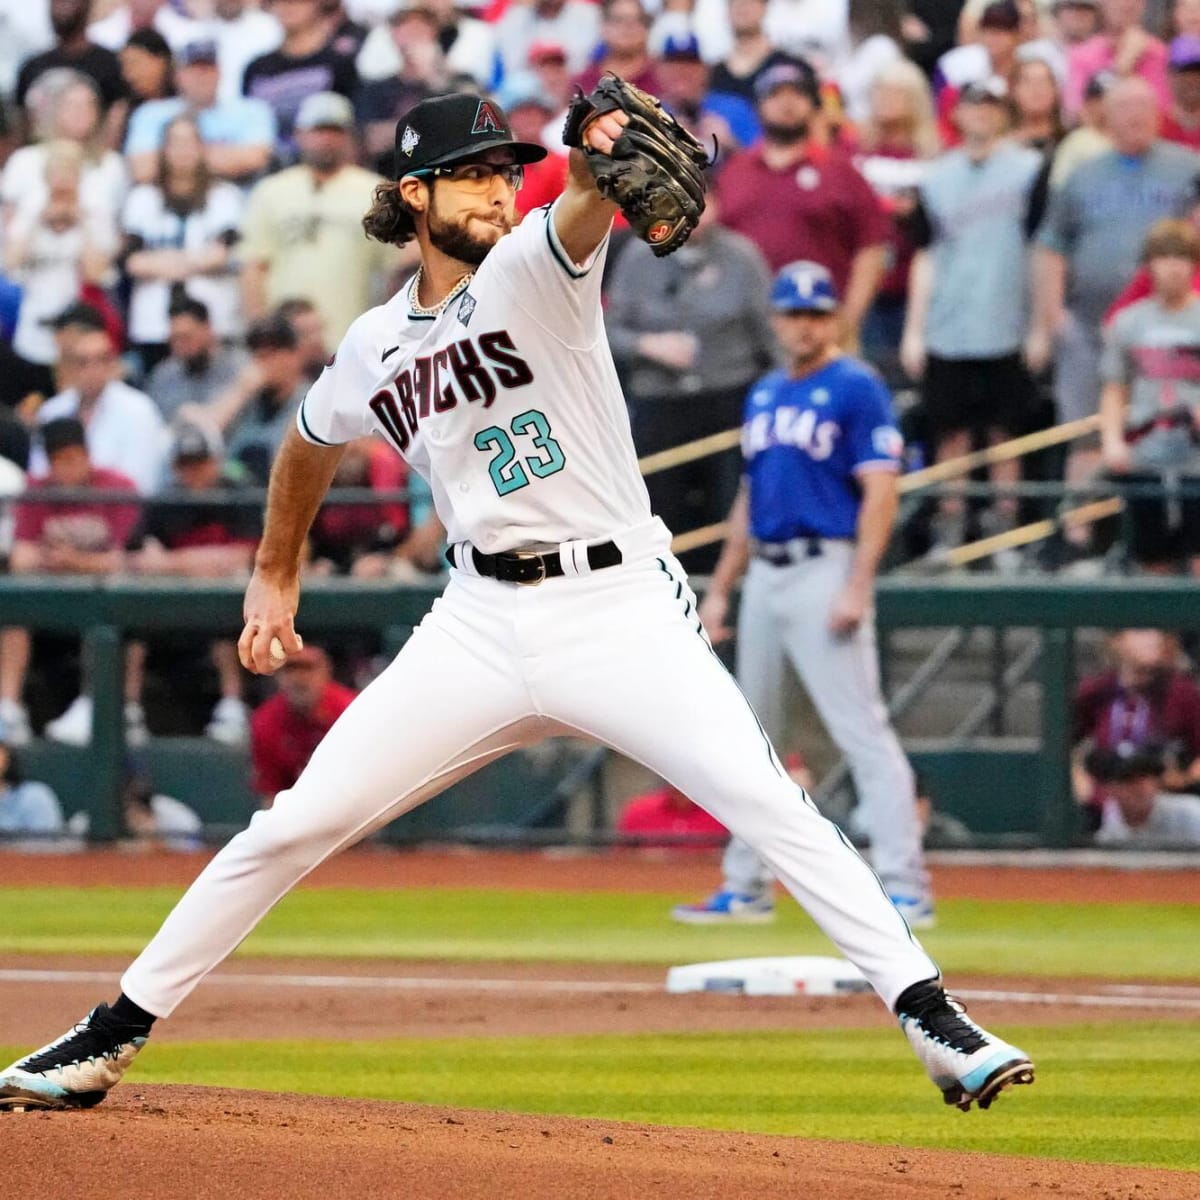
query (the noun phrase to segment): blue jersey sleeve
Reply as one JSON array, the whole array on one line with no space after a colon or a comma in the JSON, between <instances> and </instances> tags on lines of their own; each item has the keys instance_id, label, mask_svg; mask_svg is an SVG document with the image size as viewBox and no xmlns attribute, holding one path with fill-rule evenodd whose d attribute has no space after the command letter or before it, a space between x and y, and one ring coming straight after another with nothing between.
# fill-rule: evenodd
<instances>
[{"instance_id":1,"label":"blue jersey sleeve","mask_svg":"<svg viewBox=\"0 0 1200 1200\"><path fill-rule=\"evenodd\" d=\"M890 394L882 380L872 373L863 372L857 381L851 397L850 411L846 415L847 444L852 470L887 468L899 470L903 453L903 439L898 428Z\"/></svg>"}]
</instances>

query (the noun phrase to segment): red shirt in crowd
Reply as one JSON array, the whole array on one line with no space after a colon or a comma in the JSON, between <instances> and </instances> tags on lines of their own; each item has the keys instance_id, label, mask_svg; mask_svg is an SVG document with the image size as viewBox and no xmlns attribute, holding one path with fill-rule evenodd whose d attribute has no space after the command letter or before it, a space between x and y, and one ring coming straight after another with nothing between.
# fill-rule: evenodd
<instances>
[{"instance_id":1,"label":"red shirt in crowd","mask_svg":"<svg viewBox=\"0 0 1200 1200\"><path fill-rule=\"evenodd\" d=\"M854 159L855 165L876 194L888 218L889 226L889 253L884 275L877 293L883 298L903 300L907 296L909 274L916 247L902 220L914 210L919 194L919 186L928 166L927 162L919 160L911 147L880 145L869 153L857 153Z\"/></svg>"},{"instance_id":2,"label":"red shirt in crowd","mask_svg":"<svg viewBox=\"0 0 1200 1200\"><path fill-rule=\"evenodd\" d=\"M523 187L516 193L516 206L519 213L523 216L536 209L554 201L564 190L568 172L568 158L563 155L550 153L544 160L525 166Z\"/></svg>"},{"instance_id":3,"label":"red shirt in crowd","mask_svg":"<svg viewBox=\"0 0 1200 1200\"><path fill-rule=\"evenodd\" d=\"M314 521L312 531L313 539L322 545L339 544L360 550L376 549L376 545L394 545L402 541L409 531L410 519L408 506L400 502L391 501L378 503L323 505ZM373 439L367 452L365 485L378 492L400 491L407 484L409 475L407 463L379 439Z\"/></svg>"},{"instance_id":4,"label":"red shirt in crowd","mask_svg":"<svg viewBox=\"0 0 1200 1200\"><path fill-rule=\"evenodd\" d=\"M1110 323L1119 312L1135 303L1152 295L1153 285L1149 269L1143 266L1138 269L1130 281L1109 307L1104 316L1104 324ZM1197 266L1193 279L1193 291L1200 292L1200 266Z\"/></svg>"},{"instance_id":5,"label":"red shirt in crowd","mask_svg":"<svg viewBox=\"0 0 1200 1200\"><path fill-rule=\"evenodd\" d=\"M621 813L617 823L617 832L637 839L641 845L671 845L671 838L686 836L708 839L709 845L728 838L728 831L713 817L686 797L668 786L660 790L635 797L629 801ZM666 835L667 841L656 843L654 838Z\"/></svg>"},{"instance_id":6,"label":"red shirt in crowd","mask_svg":"<svg viewBox=\"0 0 1200 1200\"><path fill-rule=\"evenodd\" d=\"M1160 118L1159 137L1163 140L1178 144L1193 150L1200 151L1200 126L1186 127L1180 123L1170 110L1163 112Z\"/></svg>"},{"instance_id":7,"label":"red shirt in crowd","mask_svg":"<svg viewBox=\"0 0 1200 1200\"><path fill-rule=\"evenodd\" d=\"M1075 742L1090 737L1100 747L1114 749L1125 742L1138 746L1150 744L1174 744L1184 767L1200 756L1200 688L1181 672L1169 672L1157 683L1141 691L1122 687L1115 672L1111 671L1085 679L1078 689L1075 705Z\"/></svg>"},{"instance_id":8,"label":"red shirt in crowd","mask_svg":"<svg viewBox=\"0 0 1200 1200\"><path fill-rule=\"evenodd\" d=\"M14 537L16 541L39 543L50 533L79 550L108 550L127 546L139 521L140 509L138 505L51 501L42 502L24 501L16 506ZM137 493L136 485L126 476L118 472L101 468L93 468L86 486L95 490ZM48 477L29 481L26 495L56 486Z\"/></svg>"},{"instance_id":9,"label":"red shirt in crowd","mask_svg":"<svg viewBox=\"0 0 1200 1200\"><path fill-rule=\"evenodd\" d=\"M337 719L355 698L355 690L331 681L326 687L312 714L299 713L289 705L283 695L277 693L258 708L251 717L251 749L255 790L259 795L271 797L294 785L316 747Z\"/></svg>"},{"instance_id":10,"label":"red shirt in crowd","mask_svg":"<svg viewBox=\"0 0 1200 1200\"><path fill-rule=\"evenodd\" d=\"M632 74L621 74L626 81L656 97L661 93L661 86L658 80L653 59L647 58L640 70ZM588 96L596 87L604 73L610 68L602 61L588 67L575 78L574 83Z\"/></svg>"},{"instance_id":11,"label":"red shirt in crowd","mask_svg":"<svg viewBox=\"0 0 1200 1200\"><path fill-rule=\"evenodd\" d=\"M844 293L854 257L863 249L888 242L890 233L889 219L868 183L843 153L811 143L802 159L778 171L766 165L761 148L753 147L729 158L716 183L722 224L754 241L774 272L795 260L812 260L831 271L838 291Z\"/></svg>"}]
</instances>

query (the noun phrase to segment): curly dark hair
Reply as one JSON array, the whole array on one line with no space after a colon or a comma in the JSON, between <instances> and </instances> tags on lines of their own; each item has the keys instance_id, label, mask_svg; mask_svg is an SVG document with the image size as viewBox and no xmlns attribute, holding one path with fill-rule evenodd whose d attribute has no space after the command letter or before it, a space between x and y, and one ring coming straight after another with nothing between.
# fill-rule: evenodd
<instances>
[{"instance_id":1,"label":"curly dark hair","mask_svg":"<svg viewBox=\"0 0 1200 1200\"><path fill-rule=\"evenodd\" d=\"M362 224L368 238L387 244L403 246L413 239L416 234L414 214L404 201L396 182L386 181L376 185L371 206L362 218Z\"/></svg>"}]
</instances>

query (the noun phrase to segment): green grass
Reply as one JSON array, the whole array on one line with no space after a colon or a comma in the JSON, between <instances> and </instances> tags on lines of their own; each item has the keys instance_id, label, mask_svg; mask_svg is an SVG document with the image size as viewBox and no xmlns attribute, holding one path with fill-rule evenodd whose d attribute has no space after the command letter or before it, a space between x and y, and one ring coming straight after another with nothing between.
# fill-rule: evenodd
<instances>
[{"instance_id":1,"label":"green grass","mask_svg":"<svg viewBox=\"0 0 1200 1200\"><path fill-rule=\"evenodd\" d=\"M689 1126L1199 1170L1197 1076L1200 1071L1200 1028L1181 1024L1120 1024L1081 1027L1033 1027L1005 1030L1036 1059L1040 1075L1035 1086L1008 1092L989 1113L961 1114L944 1106L899 1035L889 1030L499 1039L409 1039L384 1041L173 1044L158 1045L139 1059L130 1076L134 1082L182 1082Z\"/></svg>"},{"instance_id":2,"label":"green grass","mask_svg":"<svg viewBox=\"0 0 1200 1200\"><path fill-rule=\"evenodd\" d=\"M547 893L474 889L370 890L300 890L287 897L245 944L241 954L265 956L641 963L654 965L745 956L829 952L829 944L797 906L784 899L774 926L732 929L688 928L669 921L667 899L656 895L609 893ZM1200 908L1178 904L1069 904L957 901L939 905L940 926L922 939L945 970L961 973L1180 978L1197 977L1195 948L1200 938ZM179 894L176 889L100 889L0 888L0 953L136 954L153 933Z\"/></svg>"}]
</instances>

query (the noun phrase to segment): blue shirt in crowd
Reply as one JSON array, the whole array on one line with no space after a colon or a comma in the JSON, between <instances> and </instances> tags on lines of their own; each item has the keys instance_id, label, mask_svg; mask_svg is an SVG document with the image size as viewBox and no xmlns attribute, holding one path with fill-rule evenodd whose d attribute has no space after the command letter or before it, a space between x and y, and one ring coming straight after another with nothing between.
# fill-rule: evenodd
<instances>
[{"instance_id":1,"label":"blue shirt in crowd","mask_svg":"<svg viewBox=\"0 0 1200 1200\"><path fill-rule=\"evenodd\" d=\"M235 98L222 101L194 114L201 137L206 144L233 145L237 146L274 145L276 134L276 118L269 105L262 100L250 98ZM173 98L144 103L136 109L131 118L124 149L125 155L135 155L160 150L169 123L187 110L183 99Z\"/></svg>"}]
</instances>

